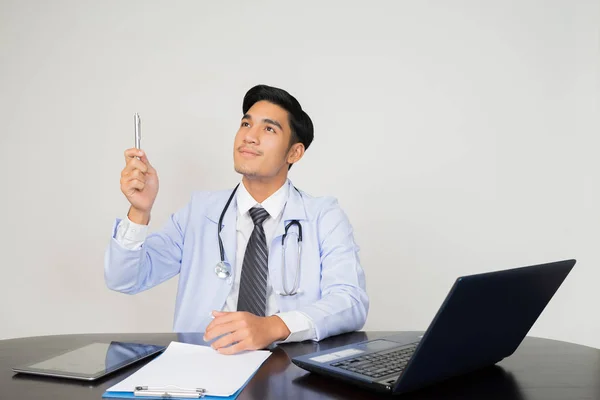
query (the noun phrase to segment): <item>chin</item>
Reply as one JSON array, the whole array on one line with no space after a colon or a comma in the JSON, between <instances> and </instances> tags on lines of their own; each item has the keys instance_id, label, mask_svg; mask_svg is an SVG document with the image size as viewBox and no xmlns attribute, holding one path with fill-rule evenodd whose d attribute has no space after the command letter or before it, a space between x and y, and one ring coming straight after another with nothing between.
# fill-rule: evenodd
<instances>
[{"instance_id":1,"label":"chin","mask_svg":"<svg viewBox=\"0 0 600 400\"><path fill-rule=\"evenodd\" d=\"M257 175L257 171L254 169L244 165L234 165L234 169L236 172L245 176L252 177Z\"/></svg>"}]
</instances>

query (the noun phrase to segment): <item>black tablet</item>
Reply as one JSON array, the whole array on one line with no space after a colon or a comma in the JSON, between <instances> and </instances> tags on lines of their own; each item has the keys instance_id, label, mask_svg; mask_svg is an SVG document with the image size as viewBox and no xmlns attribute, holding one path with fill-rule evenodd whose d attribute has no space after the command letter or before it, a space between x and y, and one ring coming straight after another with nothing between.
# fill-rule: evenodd
<instances>
[{"instance_id":1,"label":"black tablet","mask_svg":"<svg viewBox=\"0 0 600 400\"><path fill-rule=\"evenodd\" d=\"M96 342L82 347L71 350L48 359L21 367L13 368L13 372L91 381L95 380L131 364L163 351L166 347L146 344L118 342L114 341L109 343Z\"/></svg>"}]
</instances>

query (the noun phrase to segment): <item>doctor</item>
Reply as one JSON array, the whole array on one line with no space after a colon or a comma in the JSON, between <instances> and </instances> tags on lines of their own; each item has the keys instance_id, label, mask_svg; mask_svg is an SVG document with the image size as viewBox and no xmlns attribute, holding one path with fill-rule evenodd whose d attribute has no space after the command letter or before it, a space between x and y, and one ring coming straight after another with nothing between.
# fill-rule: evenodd
<instances>
[{"instance_id":1,"label":"doctor","mask_svg":"<svg viewBox=\"0 0 600 400\"><path fill-rule=\"evenodd\" d=\"M233 146L234 169L243 176L234 190L194 192L187 206L173 214L161 231L148 234L148 225L159 186L157 173L142 150L130 149L125 151L126 165L121 174L121 189L131 205L126 219L117 219L105 257L105 280L109 288L123 293L134 294L151 288L179 274L179 281L173 329L178 332L205 332L204 339L220 352L226 354L264 348L272 343L322 339L329 336L360 329L366 321L369 303L365 288L365 279L351 225L335 199L330 197L313 197L298 189L288 179L288 169L302 158L313 139L313 124L296 99L284 90L263 85L250 88L243 100L243 115Z\"/></svg>"}]
</instances>

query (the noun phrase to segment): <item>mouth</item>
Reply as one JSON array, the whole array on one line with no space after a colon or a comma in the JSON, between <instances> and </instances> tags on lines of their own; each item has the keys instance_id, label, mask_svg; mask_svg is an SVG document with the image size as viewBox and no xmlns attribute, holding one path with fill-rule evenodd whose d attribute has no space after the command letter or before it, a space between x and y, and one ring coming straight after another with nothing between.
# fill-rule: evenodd
<instances>
[{"instance_id":1,"label":"mouth","mask_svg":"<svg viewBox=\"0 0 600 400\"><path fill-rule=\"evenodd\" d=\"M258 152L251 150L247 148L242 148L238 149L238 151L242 156L249 157L255 157L260 155Z\"/></svg>"}]
</instances>

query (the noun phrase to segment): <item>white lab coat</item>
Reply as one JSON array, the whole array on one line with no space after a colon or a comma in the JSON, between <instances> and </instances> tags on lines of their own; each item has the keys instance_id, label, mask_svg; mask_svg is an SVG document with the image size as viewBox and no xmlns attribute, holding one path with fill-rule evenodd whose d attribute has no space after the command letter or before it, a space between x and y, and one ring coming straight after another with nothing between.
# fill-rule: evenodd
<instances>
[{"instance_id":1,"label":"white lab coat","mask_svg":"<svg viewBox=\"0 0 600 400\"><path fill-rule=\"evenodd\" d=\"M161 231L149 235L140 250L126 250L114 238L117 222L105 258L105 279L109 288L125 293L132 294L146 290L180 273L174 323L175 332L203 332L211 321L210 314L212 310L221 310L232 287L232 279L220 279L215 273L215 266L220 259L217 231L218 219L232 190L214 192L195 192L187 206L173 214ZM289 180L289 197L283 212L282 220L269 247L269 281L275 291L282 291L282 250L281 239L286 224L292 220L299 220L303 235L299 287L302 292L294 296L278 296L279 312L297 310L303 312L314 322L317 340L362 328L368 313L369 301L366 291L364 273L359 261L358 253L359 249L354 240L352 227L335 199L330 197L315 198L296 190ZM221 236L225 251L225 257L232 269L236 267L236 202L232 201L223 221ZM286 240L286 288L291 289L294 281L297 261L297 235L289 234ZM293 226L289 232L298 232Z\"/></svg>"}]
</instances>

